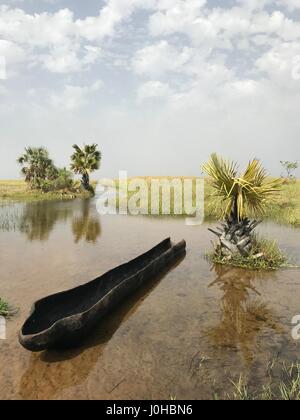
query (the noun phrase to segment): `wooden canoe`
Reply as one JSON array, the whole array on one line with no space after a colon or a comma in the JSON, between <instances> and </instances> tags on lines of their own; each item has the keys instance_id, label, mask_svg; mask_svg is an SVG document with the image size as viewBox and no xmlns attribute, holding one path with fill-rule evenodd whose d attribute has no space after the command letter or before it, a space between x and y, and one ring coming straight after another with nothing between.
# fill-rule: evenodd
<instances>
[{"instance_id":1,"label":"wooden canoe","mask_svg":"<svg viewBox=\"0 0 300 420\"><path fill-rule=\"evenodd\" d=\"M186 252L186 242L182 241L175 246L168 238L149 251L133 260L110 271L98 278L82 286L44 298L33 305L31 314L23 326L19 334L19 342L25 349L35 352L51 349L58 349L75 347L91 333L104 316L111 312L121 302L152 279L177 262Z\"/></svg>"}]
</instances>

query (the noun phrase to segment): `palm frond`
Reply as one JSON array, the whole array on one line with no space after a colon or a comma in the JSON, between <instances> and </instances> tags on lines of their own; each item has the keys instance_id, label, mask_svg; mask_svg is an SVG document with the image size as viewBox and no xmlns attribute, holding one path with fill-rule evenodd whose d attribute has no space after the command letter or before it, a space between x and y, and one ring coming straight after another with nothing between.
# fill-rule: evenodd
<instances>
[{"instance_id":1,"label":"palm frond","mask_svg":"<svg viewBox=\"0 0 300 420\"><path fill-rule=\"evenodd\" d=\"M212 185L216 191L216 195L222 199L224 206L224 214L228 217L232 212L235 206L237 220L241 220L246 217L249 212L254 215L263 214L267 202L273 199L280 190L282 185L282 181L278 179L272 180L268 180L268 174L261 164L259 160L255 159L249 162L245 172L239 178L237 175L237 164L220 158L214 153L209 162L203 166L203 171L211 177Z\"/></svg>"}]
</instances>

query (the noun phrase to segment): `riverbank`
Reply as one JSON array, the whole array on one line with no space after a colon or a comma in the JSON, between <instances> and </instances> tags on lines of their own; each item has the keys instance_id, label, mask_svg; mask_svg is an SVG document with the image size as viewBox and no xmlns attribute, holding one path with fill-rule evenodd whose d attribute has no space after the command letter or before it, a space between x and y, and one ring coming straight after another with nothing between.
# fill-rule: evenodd
<instances>
[{"instance_id":1,"label":"riverbank","mask_svg":"<svg viewBox=\"0 0 300 420\"><path fill-rule=\"evenodd\" d=\"M296 227L300 227L300 180L288 182L284 184L281 192L273 203L268 206L265 216L265 219L281 224L291 225ZM0 181L0 202L19 201L28 202L50 200L68 200L78 198L86 198L90 197L90 193L80 192L71 192L67 193L63 192L54 192L44 193L37 191L29 190L25 182L21 180L13 181ZM205 216L206 220L218 220L222 215L219 201L212 199L213 191L208 182L206 180L205 185ZM150 187L151 177L144 177L145 179ZM174 198L174 194L172 194L171 201L171 209L173 208ZM191 179L195 182L197 178L187 177L183 177L180 179ZM195 203L195 186L194 184L193 193L194 205ZM169 178L161 178L157 177L152 179L171 179ZM91 183L95 189L96 182ZM187 217L187 214L182 215ZM173 214L171 210L171 215Z\"/></svg>"},{"instance_id":2,"label":"riverbank","mask_svg":"<svg viewBox=\"0 0 300 420\"><path fill-rule=\"evenodd\" d=\"M21 180L0 180L0 202L31 202L36 201L59 200L68 200L78 198L90 198L90 193L86 192L67 192L63 191L43 193L42 191L30 190L25 182ZM93 182L93 186L97 185Z\"/></svg>"}]
</instances>

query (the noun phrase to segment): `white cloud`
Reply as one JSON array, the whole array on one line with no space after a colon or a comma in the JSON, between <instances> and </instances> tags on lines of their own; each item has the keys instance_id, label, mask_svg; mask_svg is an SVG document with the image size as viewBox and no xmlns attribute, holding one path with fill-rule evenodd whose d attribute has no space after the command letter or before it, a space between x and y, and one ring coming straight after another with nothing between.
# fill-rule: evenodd
<instances>
[{"instance_id":1,"label":"white cloud","mask_svg":"<svg viewBox=\"0 0 300 420\"><path fill-rule=\"evenodd\" d=\"M146 99L157 98L166 98L170 96L172 92L171 88L170 87L167 83L163 83L159 81L148 81L140 86L138 90L137 96L138 104Z\"/></svg>"},{"instance_id":2,"label":"white cloud","mask_svg":"<svg viewBox=\"0 0 300 420\"><path fill-rule=\"evenodd\" d=\"M275 46L264 54L256 61L256 65L258 69L266 74L269 81L275 85L282 87L300 90L300 84L293 79L293 70L296 63L295 61L300 54L300 44L295 42L291 43L282 43Z\"/></svg>"},{"instance_id":3,"label":"white cloud","mask_svg":"<svg viewBox=\"0 0 300 420\"><path fill-rule=\"evenodd\" d=\"M59 111L72 111L80 108L86 105L88 100L89 95L100 90L102 86L102 81L98 81L90 86L83 86L67 85L61 93L53 93L49 95L49 101L52 107Z\"/></svg>"},{"instance_id":4,"label":"white cloud","mask_svg":"<svg viewBox=\"0 0 300 420\"><path fill-rule=\"evenodd\" d=\"M53 138L59 138L61 130L68 134L70 125L78 137L96 131L102 134L114 155L119 152L121 165L132 147L140 147L140 137L145 138L141 152L155 139L159 150L164 143L168 159L170 147L182 162L182 139L188 134L186 156L198 164L193 167L198 172L200 160L214 149L221 153L230 150L234 157L257 154L270 158L273 168L286 151L287 144L299 149L298 135L300 128L297 112L300 96L300 49L299 0L239 0L228 2L211 2L203 0L104 0L101 11L78 20L75 14L78 1L74 3L74 12L63 8L54 13L32 13L6 6L0 6L0 53L7 58L9 74L14 70L30 69L25 78L14 84L4 82L6 116L11 112L11 120L4 117L0 127L9 139L15 131L15 141L25 142L25 137L31 141L33 124L40 124L50 145ZM89 81L99 77L104 80L103 95L97 95L102 83L93 84ZM151 110L151 120L143 106L136 107L136 100L140 105L149 102ZM112 139L119 145L125 133L127 141L117 151ZM88 112L74 112L85 106ZM17 118L20 128L13 124ZM67 3L61 0L61 8ZM273 151L270 157L270 143ZM132 91L137 95L133 100ZM99 123L99 115L104 116Z\"/></svg>"},{"instance_id":5,"label":"white cloud","mask_svg":"<svg viewBox=\"0 0 300 420\"><path fill-rule=\"evenodd\" d=\"M100 40L108 36L112 37L115 33L117 25L131 16L133 12L139 8L146 9L150 9L154 7L156 3L156 0L106 0L106 5L103 7L98 16L94 17L88 17L85 19L76 21L76 26L78 27L80 35L91 41Z\"/></svg>"},{"instance_id":6,"label":"white cloud","mask_svg":"<svg viewBox=\"0 0 300 420\"><path fill-rule=\"evenodd\" d=\"M239 2L241 7L227 8L216 8L209 11L202 8L188 8L189 1L180 7L174 6L163 11L158 11L152 15L149 21L149 29L153 36L160 36L181 33L189 37L193 44L197 45L207 43L213 47L222 47L231 46L230 42L236 37L246 36L250 37L256 34L266 34L279 37L285 40L294 40L300 37L300 24L286 17L282 12L278 11L271 13L266 12L262 7L266 2L258 6L259 3L253 2L250 8L248 2Z\"/></svg>"},{"instance_id":7,"label":"white cloud","mask_svg":"<svg viewBox=\"0 0 300 420\"><path fill-rule=\"evenodd\" d=\"M27 14L22 9L13 9L6 6L0 6L0 37L13 45L15 50L18 48L19 54L22 51L27 63L32 63L40 64L50 72L65 73L81 71L86 69L98 59L100 55L101 49L98 45L87 45L85 39L80 32L78 21L74 20L73 12L67 9L62 9L55 13Z\"/></svg>"},{"instance_id":8,"label":"white cloud","mask_svg":"<svg viewBox=\"0 0 300 420\"><path fill-rule=\"evenodd\" d=\"M61 46L57 46L49 51L49 54L40 56L42 62L44 67L51 72L56 73L66 73L77 72L89 69L91 65L97 61L101 54L101 48L96 47L92 46L86 46L81 50L80 45L76 44L70 45L62 44Z\"/></svg>"},{"instance_id":9,"label":"white cloud","mask_svg":"<svg viewBox=\"0 0 300 420\"><path fill-rule=\"evenodd\" d=\"M13 41L21 45L40 48L64 44L69 42L70 37L76 36L73 13L67 9L63 9L53 14L49 13L33 14L26 14L23 10L10 8L7 6L0 6L0 36L8 40Z\"/></svg>"},{"instance_id":10,"label":"white cloud","mask_svg":"<svg viewBox=\"0 0 300 420\"><path fill-rule=\"evenodd\" d=\"M300 1L298 0L277 0L277 4L282 6L288 8L289 11L300 10Z\"/></svg>"},{"instance_id":11,"label":"white cloud","mask_svg":"<svg viewBox=\"0 0 300 420\"><path fill-rule=\"evenodd\" d=\"M174 72L182 70L182 67L188 63L193 54L192 48L185 47L178 49L164 40L146 47L138 51L137 52L133 60L133 69L137 74L153 76L160 76L169 71L174 71Z\"/></svg>"}]
</instances>

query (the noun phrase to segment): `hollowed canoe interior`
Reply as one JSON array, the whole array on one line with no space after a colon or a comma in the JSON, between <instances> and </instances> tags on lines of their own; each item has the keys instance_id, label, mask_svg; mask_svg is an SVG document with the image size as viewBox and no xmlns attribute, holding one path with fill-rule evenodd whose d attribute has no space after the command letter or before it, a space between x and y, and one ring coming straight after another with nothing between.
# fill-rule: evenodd
<instances>
[{"instance_id":1,"label":"hollowed canoe interior","mask_svg":"<svg viewBox=\"0 0 300 420\"><path fill-rule=\"evenodd\" d=\"M108 292L126 279L134 275L171 248L172 246L170 239L167 239L146 253L129 262L110 271L93 281L77 288L51 296L45 298L36 303L35 310L23 326L22 333L24 336L37 334L48 329L60 319L65 318L88 311L91 308L105 296Z\"/></svg>"}]
</instances>

